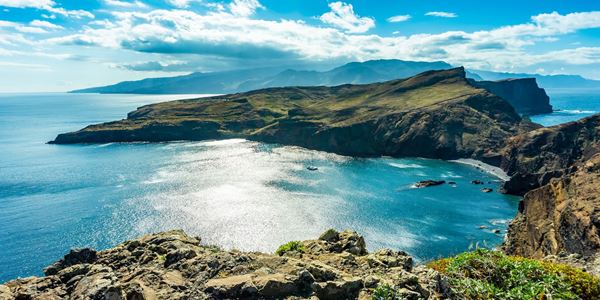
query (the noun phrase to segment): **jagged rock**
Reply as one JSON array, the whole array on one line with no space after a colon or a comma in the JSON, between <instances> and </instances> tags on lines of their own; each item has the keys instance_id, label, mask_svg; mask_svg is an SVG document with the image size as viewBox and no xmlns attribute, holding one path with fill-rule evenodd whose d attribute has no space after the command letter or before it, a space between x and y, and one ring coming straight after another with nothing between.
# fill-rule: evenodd
<instances>
[{"instance_id":1,"label":"jagged rock","mask_svg":"<svg viewBox=\"0 0 600 300\"><path fill-rule=\"evenodd\" d=\"M403 252L383 249L368 254L362 237L355 232L328 230L318 239L301 242L307 247L304 252L297 255L282 255L228 251L201 245L199 239L187 236L183 231L171 231L145 236L96 253L95 259L79 259L86 262L64 267L54 275L38 278L34 277L12 281L0 286L0 299L112 299L143 300L166 299L233 299L240 298L263 299L352 299L368 297L381 281L393 279L398 288L405 288L425 299L439 297L439 286L443 286L442 277L435 277L424 271L412 273L412 258ZM66 261L76 261L70 256Z\"/></svg>"},{"instance_id":2,"label":"jagged rock","mask_svg":"<svg viewBox=\"0 0 600 300\"><path fill-rule=\"evenodd\" d=\"M329 229L323 233L319 238L319 240L323 240L327 242L335 242L339 240L339 232L333 229Z\"/></svg>"},{"instance_id":3,"label":"jagged rock","mask_svg":"<svg viewBox=\"0 0 600 300\"><path fill-rule=\"evenodd\" d=\"M519 213L509 226L508 236L502 248L509 254L540 258L550 255L559 255L560 253L577 254L585 258L595 257L600 248L600 172L596 166L600 166L600 153L582 164L585 167L576 172L561 178L551 179L549 183L526 194L519 207Z\"/></svg>"},{"instance_id":4,"label":"jagged rock","mask_svg":"<svg viewBox=\"0 0 600 300\"><path fill-rule=\"evenodd\" d=\"M331 299L352 299L357 298L359 292L363 285L361 279L352 279L341 281L330 281L322 283L314 283L312 287L317 297L324 300Z\"/></svg>"},{"instance_id":5,"label":"jagged rock","mask_svg":"<svg viewBox=\"0 0 600 300\"><path fill-rule=\"evenodd\" d=\"M74 249L69 252L64 258L44 269L44 273L47 275L55 275L61 270L68 267L76 264L89 263L93 263L96 259L96 251L88 248L82 249Z\"/></svg>"}]
</instances>

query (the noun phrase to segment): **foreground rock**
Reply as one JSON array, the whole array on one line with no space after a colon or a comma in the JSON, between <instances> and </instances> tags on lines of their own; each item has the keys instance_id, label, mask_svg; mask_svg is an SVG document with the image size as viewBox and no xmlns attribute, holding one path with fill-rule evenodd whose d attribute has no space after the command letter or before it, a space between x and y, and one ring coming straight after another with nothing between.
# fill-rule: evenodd
<instances>
[{"instance_id":1,"label":"foreground rock","mask_svg":"<svg viewBox=\"0 0 600 300\"><path fill-rule=\"evenodd\" d=\"M600 268L600 261L597 256L600 252L600 153L591 158L572 167L576 170L559 178L550 179L549 183L526 194L520 206L518 215L510 225L507 239L503 248L509 254L540 258L550 255L555 256L567 256L574 253L581 260L574 264L586 265L589 261L588 269L593 270Z\"/></svg>"},{"instance_id":2,"label":"foreground rock","mask_svg":"<svg viewBox=\"0 0 600 300\"><path fill-rule=\"evenodd\" d=\"M451 293L444 278L439 273L424 267L413 268L413 261L406 253L384 249L368 254L363 238L354 232L346 231L339 233L330 229L318 239L302 242L302 251L288 251L281 255L221 250L215 247L201 245L200 239L187 236L183 231L172 231L146 236L104 251L80 250L69 253L65 258L46 269L47 277L34 277L15 280L0 286L0 299L221 299L244 298L301 299L315 297L322 299L368 299L375 288L380 284L388 284L413 299L437 299L450 297Z\"/></svg>"}]
</instances>

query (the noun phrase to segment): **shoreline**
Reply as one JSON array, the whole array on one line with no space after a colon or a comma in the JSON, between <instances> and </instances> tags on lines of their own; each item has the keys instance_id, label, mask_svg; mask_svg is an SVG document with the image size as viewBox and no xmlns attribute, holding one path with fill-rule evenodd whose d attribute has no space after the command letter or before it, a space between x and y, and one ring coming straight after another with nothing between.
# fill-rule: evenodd
<instances>
[{"instance_id":1,"label":"shoreline","mask_svg":"<svg viewBox=\"0 0 600 300\"><path fill-rule=\"evenodd\" d=\"M501 168L490 165L475 159L464 158L464 159L449 160L449 162L452 162L471 166L476 168L482 171L497 177L503 181L507 181L510 180L510 176L503 170Z\"/></svg>"}]
</instances>

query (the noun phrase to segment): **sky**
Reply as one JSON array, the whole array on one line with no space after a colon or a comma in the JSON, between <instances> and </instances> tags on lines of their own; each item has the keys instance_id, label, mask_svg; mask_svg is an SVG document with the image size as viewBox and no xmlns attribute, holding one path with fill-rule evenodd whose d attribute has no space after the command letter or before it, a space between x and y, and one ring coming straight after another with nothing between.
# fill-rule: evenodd
<instances>
[{"instance_id":1,"label":"sky","mask_svg":"<svg viewBox=\"0 0 600 300\"><path fill-rule=\"evenodd\" d=\"M505 0L501 1L441 0L350 0L338 1L314 0L0 0L0 92L57 92L150 77L176 76L193 72L207 72L259 67L278 67L325 70L348 62L375 59L397 59L421 61L445 61L455 66L496 71L550 74L576 74L600 81L600 0Z\"/></svg>"}]
</instances>

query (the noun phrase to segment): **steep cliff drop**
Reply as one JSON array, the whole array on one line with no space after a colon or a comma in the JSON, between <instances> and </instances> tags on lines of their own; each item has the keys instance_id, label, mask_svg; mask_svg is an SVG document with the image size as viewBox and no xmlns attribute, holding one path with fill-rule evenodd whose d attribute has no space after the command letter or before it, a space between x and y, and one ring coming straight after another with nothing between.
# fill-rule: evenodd
<instances>
[{"instance_id":1,"label":"steep cliff drop","mask_svg":"<svg viewBox=\"0 0 600 300\"><path fill-rule=\"evenodd\" d=\"M471 81L472 85L485 89L494 94L508 101L520 114L527 115L543 114L552 113L553 109L550 104L550 100L544 89L540 88L537 83L535 78L518 78L516 79L509 79L497 81Z\"/></svg>"}]
</instances>

